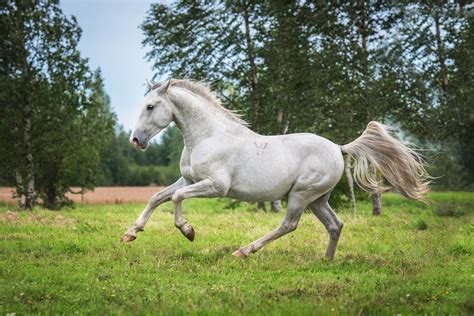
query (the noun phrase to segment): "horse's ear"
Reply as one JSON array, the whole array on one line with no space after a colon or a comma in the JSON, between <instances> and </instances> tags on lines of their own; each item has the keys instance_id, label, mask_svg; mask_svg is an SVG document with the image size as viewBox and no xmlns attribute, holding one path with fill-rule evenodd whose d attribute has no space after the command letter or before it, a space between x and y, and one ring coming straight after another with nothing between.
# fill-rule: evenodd
<instances>
[{"instance_id":1,"label":"horse's ear","mask_svg":"<svg viewBox=\"0 0 474 316\"><path fill-rule=\"evenodd\" d=\"M173 79L169 79L162 91L164 92L162 93L166 93L171 84Z\"/></svg>"},{"instance_id":2,"label":"horse's ear","mask_svg":"<svg viewBox=\"0 0 474 316\"><path fill-rule=\"evenodd\" d=\"M147 80L149 79L144 79L146 80L146 84L149 90L151 91L153 87L153 85Z\"/></svg>"}]
</instances>

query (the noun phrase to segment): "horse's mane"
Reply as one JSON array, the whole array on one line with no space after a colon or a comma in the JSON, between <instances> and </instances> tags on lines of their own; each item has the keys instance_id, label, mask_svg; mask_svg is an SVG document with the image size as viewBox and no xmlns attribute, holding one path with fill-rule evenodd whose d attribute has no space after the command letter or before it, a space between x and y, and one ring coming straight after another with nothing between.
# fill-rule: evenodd
<instances>
[{"instance_id":1,"label":"horse's mane","mask_svg":"<svg viewBox=\"0 0 474 316\"><path fill-rule=\"evenodd\" d=\"M223 106L220 100L216 95L209 87L205 82L200 81L196 81L185 79L171 79L170 86L183 88L191 92L204 98L210 104L223 113L228 117L234 121L242 125L247 126L248 124L245 120L240 117L242 116L234 111L228 109ZM151 84L150 91L157 89L168 82L167 81L162 82Z\"/></svg>"}]
</instances>

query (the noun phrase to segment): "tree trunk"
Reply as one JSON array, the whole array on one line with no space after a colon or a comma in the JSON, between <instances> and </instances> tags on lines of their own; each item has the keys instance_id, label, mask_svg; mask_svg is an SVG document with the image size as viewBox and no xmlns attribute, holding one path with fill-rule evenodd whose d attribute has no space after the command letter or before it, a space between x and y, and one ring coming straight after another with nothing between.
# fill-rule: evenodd
<instances>
[{"instance_id":1,"label":"tree trunk","mask_svg":"<svg viewBox=\"0 0 474 316\"><path fill-rule=\"evenodd\" d=\"M378 216L382 215L381 214L382 206L381 196L380 192L377 192L372 194L373 210L373 215Z\"/></svg>"},{"instance_id":2,"label":"tree trunk","mask_svg":"<svg viewBox=\"0 0 474 316\"><path fill-rule=\"evenodd\" d=\"M448 80L448 73L445 58L445 51L441 35L440 15L438 11L436 9L434 18L435 24L435 35L437 46L438 57L438 61L440 65L441 71L441 87L444 93L447 93L449 81ZM438 9L441 10L441 8Z\"/></svg>"},{"instance_id":3,"label":"tree trunk","mask_svg":"<svg viewBox=\"0 0 474 316\"><path fill-rule=\"evenodd\" d=\"M56 188L53 183L50 183L46 189L46 199L45 203L47 208L51 209L55 209L58 207L57 202L57 195Z\"/></svg>"},{"instance_id":4,"label":"tree trunk","mask_svg":"<svg viewBox=\"0 0 474 316\"><path fill-rule=\"evenodd\" d=\"M27 97L26 103L23 108L23 116L24 124L23 137L25 153L25 163L26 177L23 185L26 185L25 198L24 209L32 209L34 205L36 199L35 194L35 183L34 166L32 150L31 128L32 112L32 107L30 97Z\"/></svg>"},{"instance_id":5,"label":"tree trunk","mask_svg":"<svg viewBox=\"0 0 474 316\"><path fill-rule=\"evenodd\" d=\"M360 12L360 16L359 31L361 38L362 71L364 76L365 94L367 114L367 121L371 121L373 119L374 113L369 110L374 109L374 105L370 99L370 94L368 93L369 75L369 55L367 47L368 37L367 13L366 3L365 0L359 0ZM380 215L382 210L381 197L380 192L372 193L373 209L373 215ZM373 170L373 171L375 175L375 170Z\"/></svg>"},{"instance_id":6,"label":"tree trunk","mask_svg":"<svg viewBox=\"0 0 474 316\"><path fill-rule=\"evenodd\" d=\"M25 81L25 86L31 88L25 89L26 97L22 106L23 134L23 146L24 148L22 160L20 177L21 189L20 195L20 204L23 209L32 209L34 205L36 197L35 196L35 180L32 141L31 129L32 127L32 118L33 112L31 95L32 79L30 75L30 66L28 62L28 53L24 36L21 37L21 46L19 47L18 52L22 59L22 74ZM22 199L21 195L24 195L24 203L21 199Z\"/></svg>"},{"instance_id":7,"label":"tree trunk","mask_svg":"<svg viewBox=\"0 0 474 316\"><path fill-rule=\"evenodd\" d=\"M364 79L367 80L365 83L367 86L368 80L368 61L367 38L367 29L365 0L361 0L359 3L360 7L360 17L359 30L361 37L361 42L362 64L362 71L364 75Z\"/></svg>"},{"instance_id":8,"label":"tree trunk","mask_svg":"<svg viewBox=\"0 0 474 316\"><path fill-rule=\"evenodd\" d=\"M350 197L352 210L351 212L353 216L354 215L356 214L356 202L354 190L354 183L352 175L352 173L350 165L350 161L349 157L346 157L345 170L346 176L348 180L349 189L350 193Z\"/></svg>"},{"instance_id":9,"label":"tree trunk","mask_svg":"<svg viewBox=\"0 0 474 316\"><path fill-rule=\"evenodd\" d=\"M251 114L253 118L251 122L254 129L258 132L259 128L258 127L259 98L257 90L258 86L258 80L257 67L255 61L253 40L252 40L250 28L250 24L249 3L244 3L243 8L244 30L246 42L246 48L247 58L249 63L250 69L249 79L250 85L250 97L252 113Z\"/></svg>"},{"instance_id":10,"label":"tree trunk","mask_svg":"<svg viewBox=\"0 0 474 316\"><path fill-rule=\"evenodd\" d=\"M16 196L18 199L18 205L20 209L25 209L26 199L25 191L23 186L23 182L21 174L17 171L16 174Z\"/></svg>"},{"instance_id":11,"label":"tree trunk","mask_svg":"<svg viewBox=\"0 0 474 316\"><path fill-rule=\"evenodd\" d=\"M382 200L380 192L377 191L377 192L372 193L373 213L373 215L377 216L381 215L382 209ZM371 166L370 171L375 178L376 175L376 171L375 167Z\"/></svg>"}]
</instances>

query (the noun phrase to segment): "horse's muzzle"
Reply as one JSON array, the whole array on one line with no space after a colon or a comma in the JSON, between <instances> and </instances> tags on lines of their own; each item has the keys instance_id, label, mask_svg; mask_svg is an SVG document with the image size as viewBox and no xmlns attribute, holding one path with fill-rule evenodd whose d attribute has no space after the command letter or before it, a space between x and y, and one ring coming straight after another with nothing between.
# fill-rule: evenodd
<instances>
[{"instance_id":1,"label":"horse's muzzle","mask_svg":"<svg viewBox=\"0 0 474 316\"><path fill-rule=\"evenodd\" d=\"M138 132L134 131L131 136L130 141L130 142L135 148L144 150L145 149L147 148L148 142L145 137Z\"/></svg>"}]
</instances>

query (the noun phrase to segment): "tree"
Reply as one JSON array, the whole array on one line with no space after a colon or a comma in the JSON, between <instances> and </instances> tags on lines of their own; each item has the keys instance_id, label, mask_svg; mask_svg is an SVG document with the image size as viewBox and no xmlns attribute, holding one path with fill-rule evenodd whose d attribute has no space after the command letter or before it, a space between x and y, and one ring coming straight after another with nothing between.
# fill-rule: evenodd
<instances>
[{"instance_id":1,"label":"tree","mask_svg":"<svg viewBox=\"0 0 474 316\"><path fill-rule=\"evenodd\" d=\"M447 124L446 118L459 119L462 112L455 110L454 102L465 101L471 90L463 83L455 90L452 83L457 74L469 83L469 58L461 57L469 52L469 46L465 44L458 55L453 55L461 43L467 43L469 38L463 31L467 28L465 16L472 6L410 2L406 3L360 1L339 3L316 1L311 2L217 1L212 2L182 0L169 5L154 4L142 26L145 36L144 43L150 46L148 58L153 61L158 72L213 81L227 107L242 110L253 129L266 134L279 134L287 132L311 131L341 144L348 143L363 131L369 121L376 120L394 125L424 141L439 142ZM381 209L380 196L377 192L374 196L374 213L379 214ZM468 70L464 74L455 68L458 63ZM470 124L465 120L462 124L469 130ZM453 122L448 129L452 131L457 127ZM471 148L464 143L462 149Z\"/></svg>"},{"instance_id":2,"label":"tree","mask_svg":"<svg viewBox=\"0 0 474 316\"><path fill-rule=\"evenodd\" d=\"M5 118L0 127L2 135L0 157L7 171L16 181L16 189L23 208L32 208L38 194L49 208L58 208L65 200L64 194L72 184L85 188L92 188L95 180L95 173L99 164L102 148L112 135L115 118L110 112L102 86L100 72L92 73L87 66L87 61L80 56L77 46L81 31L74 17L70 18L63 15L57 1L2 1L0 8L1 49L0 80L1 115Z\"/></svg>"},{"instance_id":3,"label":"tree","mask_svg":"<svg viewBox=\"0 0 474 316\"><path fill-rule=\"evenodd\" d=\"M104 152L113 135L113 127L115 123L115 115L111 113L107 96L104 91L101 77L99 72L95 72L92 78L88 78L83 91L76 91L77 97L82 98L74 105L77 107L72 107L73 102L67 97L63 100L56 98L50 102L55 106L48 115L49 119L58 122L54 124L44 124L48 128L48 132L38 136L38 142L42 146L37 150L38 176L38 186L37 190L46 207L57 208L68 202L65 197L65 193L69 191L71 186L81 187L81 191L94 188L98 183L97 173L100 167L100 162ZM53 98L60 92L52 94Z\"/></svg>"},{"instance_id":4,"label":"tree","mask_svg":"<svg viewBox=\"0 0 474 316\"><path fill-rule=\"evenodd\" d=\"M194 0L195 1L179 1L171 5L159 4L153 4L142 26L145 37L144 43L151 48L147 56L154 64L156 71L161 74L169 74L176 77L192 78L200 80L204 79L211 82L229 108L241 111L253 128L258 131L262 128L260 111L263 107L261 94L261 68L262 62L261 49L264 45L266 38L264 33L268 23L268 17L264 13L264 5L259 1L248 1L244 0L235 2L221 1L210 2Z\"/></svg>"},{"instance_id":5,"label":"tree","mask_svg":"<svg viewBox=\"0 0 474 316\"><path fill-rule=\"evenodd\" d=\"M449 91L449 97L445 105L439 113L445 123L442 129L444 139L456 145L457 152L464 167L463 178L463 186L467 187L474 183L474 108L472 105L472 98L474 95L474 16L471 15L466 18L466 24L463 25L460 32L459 41L455 48L448 56L452 58L456 70L450 77L451 84Z\"/></svg>"},{"instance_id":6,"label":"tree","mask_svg":"<svg viewBox=\"0 0 474 316\"><path fill-rule=\"evenodd\" d=\"M465 2L451 3L438 2L434 3L413 3L403 7L404 23L396 27L397 40L390 47L391 58L396 61L398 73L397 79L403 87L403 97L409 101L411 106L405 109L405 113L401 111L394 116L404 128L417 136L437 145L437 149L449 151L449 159L459 159L452 167L462 162L465 176L463 186L467 187L473 180L472 155L473 151L472 140L473 121L470 117L472 107L473 83L472 74L474 69L472 57L473 37L472 4L466 6ZM435 160L435 164L446 159Z\"/></svg>"}]
</instances>

